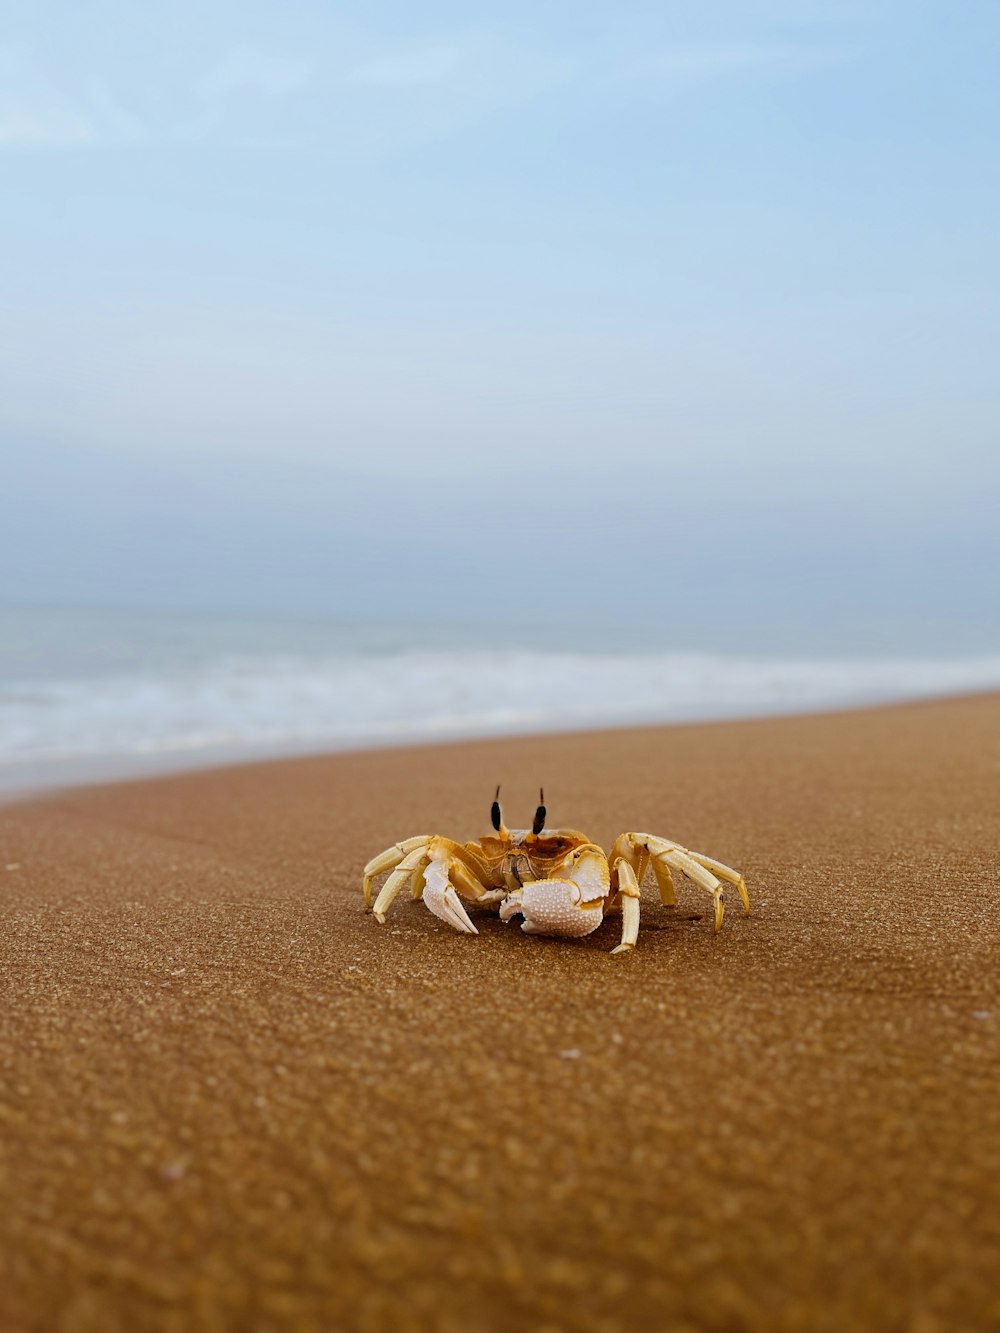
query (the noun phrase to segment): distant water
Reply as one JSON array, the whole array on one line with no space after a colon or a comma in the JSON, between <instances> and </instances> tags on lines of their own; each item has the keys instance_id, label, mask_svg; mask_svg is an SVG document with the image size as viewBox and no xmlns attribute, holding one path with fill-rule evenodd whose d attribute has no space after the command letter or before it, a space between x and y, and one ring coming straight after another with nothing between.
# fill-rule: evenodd
<instances>
[{"instance_id":1,"label":"distant water","mask_svg":"<svg viewBox=\"0 0 1000 1333\"><path fill-rule=\"evenodd\" d=\"M576 644L501 647L469 634L447 640L434 628L406 633L354 626L103 613L0 610L0 790L187 767L208 761L445 738L808 711L1000 687L1000 657L953 659L847 659L735 656L663 649L588 652Z\"/></svg>"}]
</instances>

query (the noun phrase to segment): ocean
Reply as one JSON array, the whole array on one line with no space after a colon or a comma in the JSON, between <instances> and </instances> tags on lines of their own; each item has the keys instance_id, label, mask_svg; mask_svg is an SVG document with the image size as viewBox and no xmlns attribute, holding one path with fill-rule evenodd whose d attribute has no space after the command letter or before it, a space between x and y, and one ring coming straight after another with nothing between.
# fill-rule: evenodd
<instances>
[{"instance_id":1,"label":"ocean","mask_svg":"<svg viewBox=\"0 0 1000 1333\"><path fill-rule=\"evenodd\" d=\"M631 651L616 634L598 651L567 638L500 643L482 631L453 632L431 625L412 629L330 622L100 611L0 609L0 790L7 792L174 770L224 761L466 737L793 713L1000 688L1000 657L933 658L766 656L698 652L664 645Z\"/></svg>"}]
</instances>

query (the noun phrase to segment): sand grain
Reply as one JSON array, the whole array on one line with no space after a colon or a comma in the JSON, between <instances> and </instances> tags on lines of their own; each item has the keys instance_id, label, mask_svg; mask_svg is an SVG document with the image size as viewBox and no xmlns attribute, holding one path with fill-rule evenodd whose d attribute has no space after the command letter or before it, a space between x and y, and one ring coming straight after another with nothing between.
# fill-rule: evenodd
<instances>
[{"instance_id":1,"label":"sand grain","mask_svg":"<svg viewBox=\"0 0 1000 1333\"><path fill-rule=\"evenodd\" d=\"M1000 698L988 697L837 716L507 741L271 764L67 793L0 811L3 1009L0 1018L0 1327L13 1330L260 1329L493 1329L940 1330L1000 1328L1000 1207L1000 903ZM554 821L583 827L605 845L625 827L658 830L745 870L756 912L744 920L734 899L718 937L692 885L671 913L647 891L639 950L611 959L616 922L583 942L539 941L487 919L478 938L461 937L403 898L383 929L362 912L358 868L376 849L413 832L483 833L495 782L503 781L510 823L529 816L543 781Z\"/></svg>"}]
</instances>

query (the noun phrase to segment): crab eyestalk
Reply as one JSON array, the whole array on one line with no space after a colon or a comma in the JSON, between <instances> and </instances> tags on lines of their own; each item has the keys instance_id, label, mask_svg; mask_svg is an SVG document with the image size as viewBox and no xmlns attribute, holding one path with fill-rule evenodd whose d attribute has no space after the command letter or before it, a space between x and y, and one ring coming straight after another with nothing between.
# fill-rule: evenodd
<instances>
[{"instance_id":1,"label":"crab eyestalk","mask_svg":"<svg viewBox=\"0 0 1000 1333\"><path fill-rule=\"evenodd\" d=\"M540 788L540 802L536 810L532 826L532 833L537 836L541 834L544 828L546 816L546 807L544 803L544 790Z\"/></svg>"},{"instance_id":2,"label":"crab eyestalk","mask_svg":"<svg viewBox=\"0 0 1000 1333\"><path fill-rule=\"evenodd\" d=\"M491 807L491 818L492 826L501 837L507 837L508 831L504 824L499 798L501 788L499 783L496 789L495 797Z\"/></svg>"}]
</instances>

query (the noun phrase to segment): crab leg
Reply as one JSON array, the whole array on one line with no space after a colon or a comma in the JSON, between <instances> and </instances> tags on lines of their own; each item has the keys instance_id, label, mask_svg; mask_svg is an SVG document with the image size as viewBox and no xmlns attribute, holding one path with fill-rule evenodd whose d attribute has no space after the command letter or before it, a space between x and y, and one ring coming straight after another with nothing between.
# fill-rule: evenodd
<instances>
[{"instance_id":1,"label":"crab leg","mask_svg":"<svg viewBox=\"0 0 1000 1333\"><path fill-rule=\"evenodd\" d=\"M637 881L640 886L651 861L650 853L642 847L637 850L637 860L634 867Z\"/></svg>"},{"instance_id":2,"label":"crab leg","mask_svg":"<svg viewBox=\"0 0 1000 1333\"><path fill-rule=\"evenodd\" d=\"M711 894L714 902L714 925L716 932L721 928L724 912L724 895L720 879L734 885L739 893L746 913L750 911L749 896L743 876L732 868L700 853L692 852L669 840L645 833L624 833L617 839L613 854L621 856L635 869L639 856L644 852L650 856L663 903L670 906L677 902L672 870L682 873Z\"/></svg>"},{"instance_id":3,"label":"crab leg","mask_svg":"<svg viewBox=\"0 0 1000 1333\"><path fill-rule=\"evenodd\" d=\"M411 899L418 900L422 897L424 886L423 872L425 867L423 862L420 862L411 873L410 883Z\"/></svg>"},{"instance_id":4,"label":"crab leg","mask_svg":"<svg viewBox=\"0 0 1000 1333\"><path fill-rule=\"evenodd\" d=\"M724 911L724 896L720 881L710 872L695 861L684 850L674 847L660 852L654 851L654 862L658 860L679 871L708 891L712 895L714 904L714 928L717 933L722 927Z\"/></svg>"},{"instance_id":5,"label":"crab leg","mask_svg":"<svg viewBox=\"0 0 1000 1333\"><path fill-rule=\"evenodd\" d=\"M635 872L636 884L641 884L651 861L648 850L642 842L636 841L636 833L623 833L615 842L607 861L612 865L611 876L611 889L618 889L621 883L621 866L628 865ZM673 885L668 883L672 873L657 861L653 861L653 872L660 887L660 897L662 902L676 902L676 898L665 896L668 890L664 888L664 876L669 885L669 892L673 893Z\"/></svg>"},{"instance_id":6,"label":"crab leg","mask_svg":"<svg viewBox=\"0 0 1000 1333\"><path fill-rule=\"evenodd\" d=\"M688 852L690 858L721 879L735 886L741 898L744 908L745 914L750 914L751 909L747 887L743 876L732 868L700 853Z\"/></svg>"},{"instance_id":7,"label":"crab leg","mask_svg":"<svg viewBox=\"0 0 1000 1333\"><path fill-rule=\"evenodd\" d=\"M363 886L366 906L371 907L373 880L386 871L396 869L407 855L417 848L426 846L431 841L431 835L417 835L394 845L374 858L365 866L363 874Z\"/></svg>"},{"instance_id":8,"label":"crab leg","mask_svg":"<svg viewBox=\"0 0 1000 1333\"><path fill-rule=\"evenodd\" d=\"M414 871L427 862L426 844L422 844L411 851L401 860L385 882L374 904L373 914L380 923L384 923L387 910L409 879Z\"/></svg>"},{"instance_id":9,"label":"crab leg","mask_svg":"<svg viewBox=\"0 0 1000 1333\"><path fill-rule=\"evenodd\" d=\"M621 943L612 951L613 955L630 952L635 946L638 934L640 918L640 895L639 880L631 864L623 858L618 864L618 880L623 918L623 925Z\"/></svg>"},{"instance_id":10,"label":"crab leg","mask_svg":"<svg viewBox=\"0 0 1000 1333\"><path fill-rule=\"evenodd\" d=\"M661 903L667 906L674 906L677 901L675 888L669 865L659 859L653 858L652 863L654 873L660 893Z\"/></svg>"}]
</instances>

